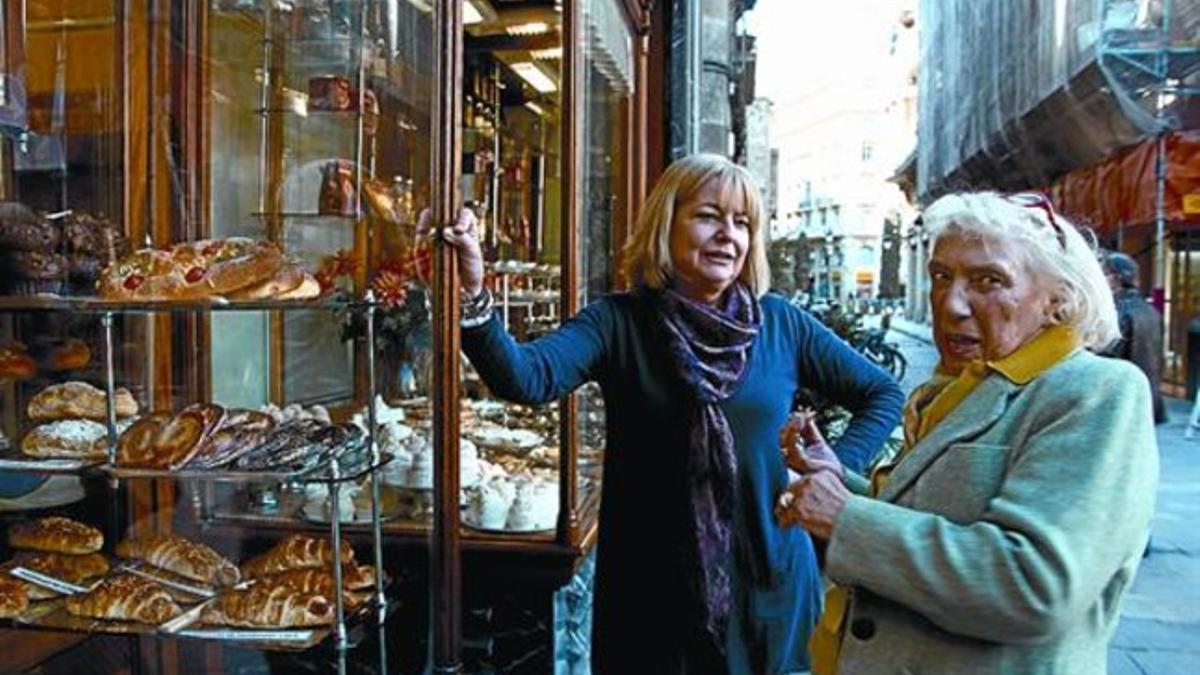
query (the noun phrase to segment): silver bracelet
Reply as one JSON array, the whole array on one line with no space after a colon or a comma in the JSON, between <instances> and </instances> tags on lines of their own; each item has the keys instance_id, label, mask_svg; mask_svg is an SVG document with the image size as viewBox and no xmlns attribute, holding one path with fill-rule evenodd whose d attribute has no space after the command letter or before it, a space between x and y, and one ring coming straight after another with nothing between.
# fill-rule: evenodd
<instances>
[{"instance_id":1,"label":"silver bracelet","mask_svg":"<svg viewBox=\"0 0 1200 675\"><path fill-rule=\"evenodd\" d=\"M475 328L486 324L492 317L494 306L494 297L488 288L484 287L480 293L471 298L463 297L460 322L460 328Z\"/></svg>"}]
</instances>

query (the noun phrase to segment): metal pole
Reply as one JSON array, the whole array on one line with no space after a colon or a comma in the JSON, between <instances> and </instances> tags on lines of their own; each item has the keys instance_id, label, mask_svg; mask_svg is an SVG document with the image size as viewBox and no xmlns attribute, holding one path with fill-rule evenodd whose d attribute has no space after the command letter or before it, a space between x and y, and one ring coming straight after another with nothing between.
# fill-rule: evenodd
<instances>
[{"instance_id":1,"label":"metal pole","mask_svg":"<svg viewBox=\"0 0 1200 675\"><path fill-rule=\"evenodd\" d=\"M331 479L329 485L328 494L330 502L329 514L330 518L333 553L332 557L335 604L335 645L338 650L348 649L348 638L345 618L344 595L344 586L342 566L343 562L341 548L340 499L341 475L339 462L335 460L330 463ZM383 571L376 569L377 575L381 575Z\"/></svg>"},{"instance_id":2,"label":"metal pole","mask_svg":"<svg viewBox=\"0 0 1200 675\"><path fill-rule=\"evenodd\" d=\"M1166 263L1165 224L1166 217L1165 208L1166 158L1166 134L1160 132L1157 139L1156 156L1156 205L1155 230L1156 252L1154 270L1154 281L1155 291L1162 294L1165 300L1166 287L1165 278Z\"/></svg>"},{"instance_id":3,"label":"metal pole","mask_svg":"<svg viewBox=\"0 0 1200 675\"><path fill-rule=\"evenodd\" d=\"M102 324L105 338L106 394L106 418L108 449L108 460L110 464L115 464L115 455L117 444L117 427L114 360L113 316L112 312L105 312L102 317Z\"/></svg>"},{"instance_id":4,"label":"metal pole","mask_svg":"<svg viewBox=\"0 0 1200 675\"><path fill-rule=\"evenodd\" d=\"M367 349L368 359L367 366L368 388L368 428L367 433L372 467L378 467L381 457L376 441L377 425L377 388L375 354L375 306L373 292L368 291L366 297L367 303ZM374 560L376 571L376 597L380 624L385 620L387 607L384 591L381 520L381 492L378 468L372 470L370 476L372 499L372 537Z\"/></svg>"},{"instance_id":5,"label":"metal pole","mask_svg":"<svg viewBox=\"0 0 1200 675\"><path fill-rule=\"evenodd\" d=\"M262 214L267 213L268 168L267 166L271 77L271 52L272 44L270 32L272 17L272 3L265 3L263 11L262 64L260 95L259 173L260 181L258 211Z\"/></svg>"}]
</instances>

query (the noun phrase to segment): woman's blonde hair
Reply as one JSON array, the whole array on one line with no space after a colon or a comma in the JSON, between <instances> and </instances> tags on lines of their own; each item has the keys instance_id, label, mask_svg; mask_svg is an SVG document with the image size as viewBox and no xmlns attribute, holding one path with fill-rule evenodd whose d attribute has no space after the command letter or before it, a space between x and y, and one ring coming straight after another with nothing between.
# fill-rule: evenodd
<instances>
[{"instance_id":1,"label":"woman's blonde hair","mask_svg":"<svg viewBox=\"0 0 1200 675\"><path fill-rule=\"evenodd\" d=\"M748 170L719 155L711 154L694 154L672 162L658 181L644 204L631 237L624 248L624 268L631 287L641 284L654 288L663 288L673 275L674 269L670 254L670 236L676 208L681 203L694 195L711 180L718 180L723 202L728 204L743 198L749 219L749 248L739 277L756 297L761 297L770 287L770 274L767 260L761 196L755 180Z\"/></svg>"},{"instance_id":2,"label":"woman's blonde hair","mask_svg":"<svg viewBox=\"0 0 1200 675\"><path fill-rule=\"evenodd\" d=\"M1118 320L1112 295L1097 256L1098 250L1091 232L1085 237L1083 232L1061 215L1052 211L1048 201L1023 200L1020 196L1007 197L994 192L951 194L938 199L922 214L924 225L930 237L930 252L941 236L973 235L1016 244L1025 253L1029 269L1058 285L1052 293L1056 306L1050 321L1070 325L1086 346L1095 351L1103 350L1120 336Z\"/></svg>"}]
</instances>

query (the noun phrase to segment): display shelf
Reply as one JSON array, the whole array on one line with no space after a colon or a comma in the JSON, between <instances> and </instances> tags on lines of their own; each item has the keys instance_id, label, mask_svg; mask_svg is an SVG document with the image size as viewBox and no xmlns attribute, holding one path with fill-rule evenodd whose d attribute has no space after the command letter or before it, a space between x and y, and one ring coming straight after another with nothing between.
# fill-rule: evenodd
<instances>
[{"instance_id":1,"label":"display shelf","mask_svg":"<svg viewBox=\"0 0 1200 675\"><path fill-rule=\"evenodd\" d=\"M360 480L391 462L393 458L390 453L381 453L379 461L344 475L333 470L333 463L324 463L307 470L288 472L231 470L214 469L210 470L183 469L175 471L133 468L104 464L97 468L111 477L119 479L163 479L239 483L267 483L288 482L311 483L342 483Z\"/></svg>"},{"instance_id":2,"label":"display shelf","mask_svg":"<svg viewBox=\"0 0 1200 675\"><path fill-rule=\"evenodd\" d=\"M277 218L299 220L322 220L343 221L354 225L365 217L365 213L361 216L342 214L323 214L315 212L307 212L293 211L291 212L255 212L251 214L252 217L262 219Z\"/></svg>"},{"instance_id":3,"label":"display shelf","mask_svg":"<svg viewBox=\"0 0 1200 675\"><path fill-rule=\"evenodd\" d=\"M15 449L0 450L0 473L17 473L47 475L82 475L96 473L99 466L105 463L103 459L43 458L37 458L25 455Z\"/></svg>"},{"instance_id":4,"label":"display shelf","mask_svg":"<svg viewBox=\"0 0 1200 675\"><path fill-rule=\"evenodd\" d=\"M107 300L94 296L43 296L0 296L0 312L23 312L46 311L121 315L136 314L247 311L361 311L380 306L373 301L336 296L305 300L271 300L233 301L218 297L181 301L129 301Z\"/></svg>"}]
</instances>

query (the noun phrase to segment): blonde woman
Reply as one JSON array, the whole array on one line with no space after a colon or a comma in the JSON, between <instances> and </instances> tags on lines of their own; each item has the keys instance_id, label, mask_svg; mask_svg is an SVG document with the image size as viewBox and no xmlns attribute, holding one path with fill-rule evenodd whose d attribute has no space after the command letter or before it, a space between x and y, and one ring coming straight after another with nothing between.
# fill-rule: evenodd
<instances>
[{"instance_id":1,"label":"blonde woman","mask_svg":"<svg viewBox=\"0 0 1200 675\"><path fill-rule=\"evenodd\" d=\"M779 434L800 387L816 390L851 409L855 417L835 450L845 466L860 470L874 456L899 419L902 395L894 382L815 321L780 298L764 295L769 280L759 192L746 170L717 155L695 155L674 162L651 193L625 252L632 289L595 301L553 333L528 344L516 344L492 313L469 212L442 236L458 249L464 297L463 347L485 382L497 396L526 403L549 402L595 379L603 389L608 424L596 575L592 659L596 673L787 673L807 668L806 642L819 607L821 586L811 542L803 530L779 528L772 516L773 501L787 486L787 471L779 452Z\"/></svg>"},{"instance_id":2,"label":"blonde woman","mask_svg":"<svg viewBox=\"0 0 1200 675\"><path fill-rule=\"evenodd\" d=\"M805 452L795 453L796 468L807 473L781 501L780 517L828 540L826 572L835 583L813 643L813 674L955 673L1090 674L1106 672L1107 644L1116 627L1122 597L1132 581L1148 535L1159 473L1148 380L1133 364L1095 355L1120 335L1113 300L1093 247L1039 195L978 193L945 196L929 207L923 218L934 245L928 263L934 338L941 360L931 379L913 391L905 408L905 444L897 462L875 470L870 483L847 472L827 456L811 463Z\"/></svg>"}]
</instances>

